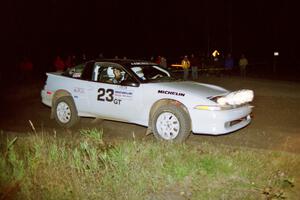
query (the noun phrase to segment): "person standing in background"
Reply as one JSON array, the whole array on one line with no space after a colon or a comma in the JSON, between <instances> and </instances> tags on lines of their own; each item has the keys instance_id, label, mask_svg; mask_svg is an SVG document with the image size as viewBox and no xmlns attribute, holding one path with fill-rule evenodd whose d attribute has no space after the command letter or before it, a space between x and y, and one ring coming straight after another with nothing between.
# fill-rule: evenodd
<instances>
[{"instance_id":1,"label":"person standing in background","mask_svg":"<svg viewBox=\"0 0 300 200\"><path fill-rule=\"evenodd\" d=\"M65 70L65 64L61 57L60 56L56 56L56 57L53 64L56 71L57 71L61 72Z\"/></svg>"},{"instance_id":2,"label":"person standing in background","mask_svg":"<svg viewBox=\"0 0 300 200\"><path fill-rule=\"evenodd\" d=\"M30 58L25 56L22 60L19 65L20 72L21 72L20 76L21 76L20 78L22 82L26 82L27 83L32 79L33 71L33 64Z\"/></svg>"},{"instance_id":3,"label":"person standing in background","mask_svg":"<svg viewBox=\"0 0 300 200\"><path fill-rule=\"evenodd\" d=\"M227 74L231 74L232 71L234 66L234 61L230 53L229 53L225 59L224 65L225 71L226 69Z\"/></svg>"},{"instance_id":4,"label":"person standing in background","mask_svg":"<svg viewBox=\"0 0 300 200\"><path fill-rule=\"evenodd\" d=\"M192 72L192 78L193 80L197 80L198 78L198 72L199 62L197 57L195 56L193 55L195 54L191 54L190 61L191 68Z\"/></svg>"},{"instance_id":5,"label":"person standing in background","mask_svg":"<svg viewBox=\"0 0 300 200\"><path fill-rule=\"evenodd\" d=\"M181 63L182 67L184 72L183 77L184 80L187 80L189 75L190 62L187 55L185 55Z\"/></svg>"},{"instance_id":6,"label":"person standing in background","mask_svg":"<svg viewBox=\"0 0 300 200\"><path fill-rule=\"evenodd\" d=\"M245 78L247 69L248 61L244 54L242 54L240 59L239 62L240 74L243 78L244 76Z\"/></svg>"},{"instance_id":7,"label":"person standing in background","mask_svg":"<svg viewBox=\"0 0 300 200\"><path fill-rule=\"evenodd\" d=\"M158 56L155 61L155 63L159 64L160 66L161 62L161 56Z\"/></svg>"},{"instance_id":8,"label":"person standing in background","mask_svg":"<svg viewBox=\"0 0 300 200\"><path fill-rule=\"evenodd\" d=\"M163 56L161 56L161 58L160 65L166 68L167 68L167 61L165 57Z\"/></svg>"}]
</instances>

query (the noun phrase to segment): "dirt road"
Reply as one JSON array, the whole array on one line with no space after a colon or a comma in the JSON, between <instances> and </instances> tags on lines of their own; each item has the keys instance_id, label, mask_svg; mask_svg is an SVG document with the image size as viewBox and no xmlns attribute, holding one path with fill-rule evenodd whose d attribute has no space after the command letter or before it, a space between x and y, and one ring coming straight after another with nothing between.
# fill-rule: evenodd
<instances>
[{"instance_id":1,"label":"dirt road","mask_svg":"<svg viewBox=\"0 0 300 200\"><path fill-rule=\"evenodd\" d=\"M188 139L187 143L194 145L201 145L202 141L217 144L223 144L233 146L242 146L252 148L258 148L278 150L300 153L300 83L247 78L243 79L238 77L210 77L202 76L200 78L201 82L219 85L231 90L240 89L251 89L255 91L254 110L254 118L252 122L248 127L230 134L219 136L193 135ZM0 114L0 130L6 134L11 134L17 132L24 133L33 132L29 120L32 122L37 131L58 132L66 132L53 121L49 119L50 109L41 103L40 91L44 83L40 82L35 84L14 86L9 89L2 88L1 104L3 107ZM67 131L75 133L81 129L94 128L104 129L104 138L108 140L132 139L134 132L135 138L140 138L153 139L153 136L145 136L146 129L140 126L129 124L104 120L83 118L77 126Z\"/></svg>"}]
</instances>

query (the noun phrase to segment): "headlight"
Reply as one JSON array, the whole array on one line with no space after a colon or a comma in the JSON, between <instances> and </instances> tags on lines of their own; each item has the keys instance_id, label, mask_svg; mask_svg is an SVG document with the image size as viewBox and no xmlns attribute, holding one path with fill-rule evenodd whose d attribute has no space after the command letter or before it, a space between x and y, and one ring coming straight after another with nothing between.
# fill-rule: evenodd
<instances>
[{"instance_id":1,"label":"headlight","mask_svg":"<svg viewBox=\"0 0 300 200\"><path fill-rule=\"evenodd\" d=\"M227 101L226 96L213 96L215 97L211 97L207 98L214 102L221 106L225 106L227 103Z\"/></svg>"},{"instance_id":2,"label":"headlight","mask_svg":"<svg viewBox=\"0 0 300 200\"><path fill-rule=\"evenodd\" d=\"M217 103L221 106L229 105L234 106L236 106L251 102L253 100L254 96L254 94L252 90L244 90L246 89L242 90L235 91L223 96L217 96L207 98Z\"/></svg>"},{"instance_id":3,"label":"headlight","mask_svg":"<svg viewBox=\"0 0 300 200\"><path fill-rule=\"evenodd\" d=\"M224 97L219 97L217 100L217 102L218 104L223 106L226 105L226 98Z\"/></svg>"}]
</instances>

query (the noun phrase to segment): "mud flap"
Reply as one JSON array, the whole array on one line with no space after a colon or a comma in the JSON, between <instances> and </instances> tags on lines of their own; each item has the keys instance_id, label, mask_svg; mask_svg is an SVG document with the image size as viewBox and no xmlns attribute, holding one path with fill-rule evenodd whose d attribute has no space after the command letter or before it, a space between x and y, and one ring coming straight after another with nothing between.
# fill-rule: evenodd
<instances>
[{"instance_id":1,"label":"mud flap","mask_svg":"<svg viewBox=\"0 0 300 200\"><path fill-rule=\"evenodd\" d=\"M153 134L153 132L151 128L149 126L146 131L146 135L145 133L146 136Z\"/></svg>"},{"instance_id":2,"label":"mud flap","mask_svg":"<svg viewBox=\"0 0 300 200\"><path fill-rule=\"evenodd\" d=\"M55 112L52 106L51 108L50 119L54 119L54 112Z\"/></svg>"}]
</instances>

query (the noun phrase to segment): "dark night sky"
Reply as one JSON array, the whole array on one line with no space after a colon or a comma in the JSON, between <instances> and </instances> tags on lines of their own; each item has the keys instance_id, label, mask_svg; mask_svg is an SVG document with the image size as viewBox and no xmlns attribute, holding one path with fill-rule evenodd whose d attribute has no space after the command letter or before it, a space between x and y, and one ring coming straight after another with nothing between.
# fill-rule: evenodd
<instances>
[{"instance_id":1,"label":"dark night sky","mask_svg":"<svg viewBox=\"0 0 300 200\"><path fill-rule=\"evenodd\" d=\"M180 55L194 51L206 52L218 47L224 53L232 50L234 54L238 55L243 52L250 56L260 59L272 56L274 50L279 50L282 57L294 62L298 56L299 50L299 7L297 1L262 1L258 0L246 1L223 0L217 1L204 0L192 1L178 1L174 0L158 1L138 1L114 0L104 1L100 0L80 1L70 0L66 1L60 0L45 0L33 1L9 0L4 3L2 18L4 26L3 43L7 53L11 58L19 56L25 53L43 55L65 52L86 52L97 53L101 52L112 55L127 55L146 56L162 54L167 56Z\"/></svg>"}]
</instances>

